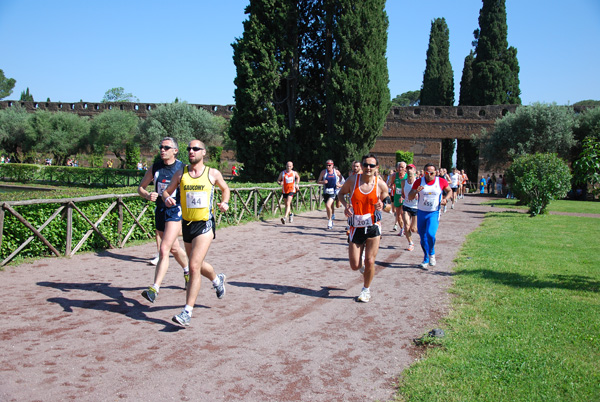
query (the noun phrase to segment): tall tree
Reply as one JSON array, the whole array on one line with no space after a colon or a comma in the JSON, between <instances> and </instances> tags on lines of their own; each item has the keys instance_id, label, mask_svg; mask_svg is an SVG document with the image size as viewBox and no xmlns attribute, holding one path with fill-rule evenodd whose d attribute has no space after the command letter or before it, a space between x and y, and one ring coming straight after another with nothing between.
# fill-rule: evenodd
<instances>
[{"instance_id":1,"label":"tall tree","mask_svg":"<svg viewBox=\"0 0 600 402\"><path fill-rule=\"evenodd\" d=\"M131 93L125 93L124 87L114 87L105 92L102 101L103 103L114 102L137 102L140 100Z\"/></svg>"},{"instance_id":2,"label":"tall tree","mask_svg":"<svg viewBox=\"0 0 600 402\"><path fill-rule=\"evenodd\" d=\"M13 91L13 89L16 83L16 80L12 78L6 78L4 73L2 69L0 69L0 99L2 99L8 97Z\"/></svg>"},{"instance_id":3,"label":"tall tree","mask_svg":"<svg viewBox=\"0 0 600 402\"><path fill-rule=\"evenodd\" d=\"M14 161L18 163L23 162L23 155L19 152L24 150L25 145L27 138L26 132L29 126L29 115L26 110L26 109L17 104L9 108L0 110L0 148L10 155L11 155Z\"/></svg>"},{"instance_id":4,"label":"tall tree","mask_svg":"<svg viewBox=\"0 0 600 402\"><path fill-rule=\"evenodd\" d=\"M437 18L431 22L430 38L427 53L426 66L424 74L420 97L420 105L439 106L453 106L455 97L454 92L454 75L450 61L449 54L449 30L444 18ZM441 166L447 168L452 168L452 158L454 151L454 139L442 139L441 160Z\"/></svg>"},{"instance_id":5,"label":"tall tree","mask_svg":"<svg viewBox=\"0 0 600 402\"><path fill-rule=\"evenodd\" d=\"M237 143L237 157L246 165L243 174L252 179L272 180L288 159L293 159L298 169L316 171L326 158L332 158L342 166L371 147L381 130L390 106L386 60L387 22L383 0L367 0L359 7L348 0L251 0L246 10L248 18L244 23L244 35L233 44L235 65L237 70L235 95L236 105L230 128L230 137Z\"/></svg>"},{"instance_id":6,"label":"tall tree","mask_svg":"<svg viewBox=\"0 0 600 402\"><path fill-rule=\"evenodd\" d=\"M33 96L31 95L28 86L26 90L27 91L22 91L21 94L20 101L29 101L33 102L34 100Z\"/></svg>"},{"instance_id":7,"label":"tall tree","mask_svg":"<svg viewBox=\"0 0 600 402\"><path fill-rule=\"evenodd\" d=\"M416 90L414 91L408 91L401 94L392 99L392 106L398 106L402 107L411 106L418 106L420 103L420 90Z\"/></svg>"},{"instance_id":8,"label":"tall tree","mask_svg":"<svg viewBox=\"0 0 600 402\"><path fill-rule=\"evenodd\" d=\"M483 6L480 11L479 22L479 29L475 36L476 41L475 58L473 64L473 76L471 86L473 105L521 104L519 82L519 67L516 48L508 46L507 34L508 30L505 0L483 0Z\"/></svg>"},{"instance_id":9,"label":"tall tree","mask_svg":"<svg viewBox=\"0 0 600 402\"><path fill-rule=\"evenodd\" d=\"M474 102L472 98L473 92L471 88L473 77L473 64L475 57L474 51L472 49L469 54L465 57L460 85L459 101L459 105L474 105Z\"/></svg>"},{"instance_id":10,"label":"tall tree","mask_svg":"<svg viewBox=\"0 0 600 402\"><path fill-rule=\"evenodd\" d=\"M234 81L236 106L231 120L229 137L236 142L237 158L244 163L243 176L259 180L273 180L286 158L285 148L293 143L289 140L291 128L295 123L290 124L290 118L285 113L289 105L295 103L294 86L293 59L294 49L290 44L291 40L287 34L288 29L294 29L296 23L288 24L290 15L295 15L293 2L289 0L251 0L245 11L249 18L244 21L244 34L232 44L237 75Z\"/></svg>"},{"instance_id":11,"label":"tall tree","mask_svg":"<svg viewBox=\"0 0 600 402\"><path fill-rule=\"evenodd\" d=\"M107 150L114 153L116 157L121 161L120 166L126 166L126 149L128 144L133 143L135 137L138 131L139 118L132 112L113 109L115 110L107 110L94 117L91 123L89 135L83 142L88 146L93 154L103 157Z\"/></svg>"}]
</instances>

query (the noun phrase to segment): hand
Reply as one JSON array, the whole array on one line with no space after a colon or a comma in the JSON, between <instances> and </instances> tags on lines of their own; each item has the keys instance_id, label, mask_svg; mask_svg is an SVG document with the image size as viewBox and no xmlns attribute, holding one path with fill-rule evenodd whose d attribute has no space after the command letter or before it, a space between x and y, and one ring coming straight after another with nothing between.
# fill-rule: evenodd
<instances>
[{"instance_id":1,"label":"hand","mask_svg":"<svg viewBox=\"0 0 600 402\"><path fill-rule=\"evenodd\" d=\"M442 198L440 203L442 206L447 205L447 199L443 197Z\"/></svg>"},{"instance_id":2,"label":"hand","mask_svg":"<svg viewBox=\"0 0 600 402\"><path fill-rule=\"evenodd\" d=\"M156 192L153 192L149 193L149 200L153 202L157 200L158 196L158 193Z\"/></svg>"},{"instance_id":3,"label":"hand","mask_svg":"<svg viewBox=\"0 0 600 402\"><path fill-rule=\"evenodd\" d=\"M383 205L384 205L382 201L380 200L378 200L374 205L375 209L377 210L381 210L383 209Z\"/></svg>"},{"instance_id":4,"label":"hand","mask_svg":"<svg viewBox=\"0 0 600 402\"><path fill-rule=\"evenodd\" d=\"M221 203L217 203L218 208L219 206L220 211L224 213L225 212L229 209L229 204L226 202L219 202Z\"/></svg>"},{"instance_id":5,"label":"hand","mask_svg":"<svg viewBox=\"0 0 600 402\"><path fill-rule=\"evenodd\" d=\"M351 217L353 216L353 212L350 204L346 204L345 208L344 213L346 217Z\"/></svg>"},{"instance_id":6,"label":"hand","mask_svg":"<svg viewBox=\"0 0 600 402\"><path fill-rule=\"evenodd\" d=\"M418 186L417 191L418 192L422 191L424 188L423 186Z\"/></svg>"},{"instance_id":7,"label":"hand","mask_svg":"<svg viewBox=\"0 0 600 402\"><path fill-rule=\"evenodd\" d=\"M165 201L165 205L168 207L172 207L176 205L176 201L174 197L170 196Z\"/></svg>"}]
</instances>

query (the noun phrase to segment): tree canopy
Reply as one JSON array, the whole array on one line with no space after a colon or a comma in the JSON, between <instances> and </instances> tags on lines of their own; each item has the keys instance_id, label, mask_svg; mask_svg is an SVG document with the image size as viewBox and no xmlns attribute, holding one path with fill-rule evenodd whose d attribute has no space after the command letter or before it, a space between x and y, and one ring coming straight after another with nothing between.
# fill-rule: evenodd
<instances>
[{"instance_id":1,"label":"tree canopy","mask_svg":"<svg viewBox=\"0 0 600 402\"><path fill-rule=\"evenodd\" d=\"M7 78L4 73L2 69L0 69L0 99L6 98L12 94L14 87L16 83L16 80L12 78Z\"/></svg>"},{"instance_id":2,"label":"tree canopy","mask_svg":"<svg viewBox=\"0 0 600 402\"><path fill-rule=\"evenodd\" d=\"M114 87L105 92L102 101L103 103L116 102L139 102L139 99L130 93L125 93L124 87Z\"/></svg>"},{"instance_id":3,"label":"tree canopy","mask_svg":"<svg viewBox=\"0 0 600 402\"><path fill-rule=\"evenodd\" d=\"M91 121L89 135L85 141L92 153L103 156L107 150L114 153L117 158L121 161L121 166L125 166L126 159L125 154L127 145L133 142L138 132L139 118L132 112L118 110L107 110L94 117Z\"/></svg>"},{"instance_id":4,"label":"tree canopy","mask_svg":"<svg viewBox=\"0 0 600 402\"><path fill-rule=\"evenodd\" d=\"M555 153L568 160L572 146L576 144L573 133L575 122L575 115L571 107L551 104L536 103L525 107L518 107L514 113L509 113L495 123L494 129L488 132L484 131L479 138L482 156L488 167L501 166L511 161L518 156L537 153Z\"/></svg>"},{"instance_id":5,"label":"tree canopy","mask_svg":"<svg viewBox=\"0 0 600 402\"><path fill-rule=\"evenodd\" d=\"M369 150L380 133L390 106L387 63L385 58L388 22L383 0L366 0L359 7L351 0L328 1L324 0L251 0L246 10L248 18L244 23L244 33L233 45L237 75L235 81L236 108L231 121L230 136L237 144L237 157L246 166L242 175L257 180L273 180L288 160L293 160L298 170L316 172L326 159L332 159L343 168Z\"/></svg>"},{"instance_id":6,"label":"tree canopy","mask_svg":"<svg viewBox=\"0 0 600 402\"><path fill-rule=\"evenodd\" d=\"M420 102L420 90L413 91L408 91L401 94L392 99L392 106L406 107L407 106L418 106Z\"/></svg>"}]
</instances>

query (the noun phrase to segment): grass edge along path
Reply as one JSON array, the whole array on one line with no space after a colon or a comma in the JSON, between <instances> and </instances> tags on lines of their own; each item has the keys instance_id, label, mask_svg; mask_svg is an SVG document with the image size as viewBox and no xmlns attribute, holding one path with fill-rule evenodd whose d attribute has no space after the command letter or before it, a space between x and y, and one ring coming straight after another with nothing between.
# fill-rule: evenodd
<instances>
[{"instance_id":1,"label":"grass edge along path","mask_svg":"<svg viewBox=\"0 0 600 402\"><path fill-rule=\"evenodd\" d=\"M402 373L397 400L422 401L583 401L598 400L600 393L600 260L597 243L600 236L600 218L548 215L531 218L519 212L487 213L480 228L468 236L456 260L454 283L450 291L454 295L449 316L442 322L447 335L443 338L435 338L423 358Z\"/></svg>"}]
</instances>

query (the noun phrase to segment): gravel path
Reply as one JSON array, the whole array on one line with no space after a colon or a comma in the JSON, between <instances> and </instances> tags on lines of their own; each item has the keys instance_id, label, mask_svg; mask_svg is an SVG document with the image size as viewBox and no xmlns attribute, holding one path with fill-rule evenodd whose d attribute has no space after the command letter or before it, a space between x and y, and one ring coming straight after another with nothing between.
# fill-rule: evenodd
<instances>
[{"instance_id":1,"label":"gravel path","mask_svg":"<svg viewBox=\"0 0 600 402\"><path fill-rule=\"evenodd\" d=\"M414 252L405 251L406 240L392 232L393 215L384 214L384 234L377 260L370 304L354 302L362 286L362 277L349 269L344 223L340 209L333 231L327 231L324 210L300 214L293 224L282 225L278 219L219 229L206 259L227 276L227 295L219 301L205 279L190 327L183 329L171 323L171 316L180 312L185 300L181 270L173 259L157 301L152 305L139 295L152 282L154 267L148 264L156 249L150 244L96 253L81 254L69 259L49 258L5 269L0 275L3 285L0 318L0 356L0 401L114 401L118 400L297 401L360 401L393 399L397 376L417 358L418 351L411 341L433 328L448 309L452 262L466 235L478 227L489 208L478 204L487 198L469 196L442 216L436 249L438 265L426 271L417 267L423 258L418 242Z\"/></svg>"}]
</instances>

